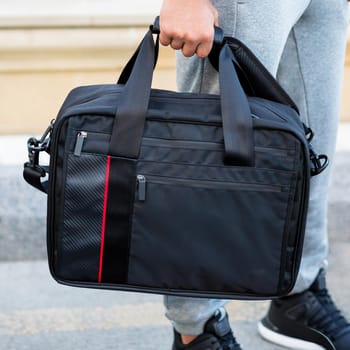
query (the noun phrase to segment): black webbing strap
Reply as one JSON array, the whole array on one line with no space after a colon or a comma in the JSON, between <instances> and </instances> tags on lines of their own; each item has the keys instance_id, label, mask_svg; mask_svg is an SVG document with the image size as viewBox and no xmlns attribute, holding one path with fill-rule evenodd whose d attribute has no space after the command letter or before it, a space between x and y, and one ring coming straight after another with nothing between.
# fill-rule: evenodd
<instances>
[{"instance_id":1,"label":"black webbing strap","mask_svg":"<svg viewBox=\"0 0 350 350\"><path fill-rule=\"evenodd\" d=\"M121 73L117 82L117 84L126 84L130 76L136 61L138 54L139 56L140 48L143 42L141 42L136 50L123 69ZM150 26L150 30L153 34L157 34L154 51L155 49L154 62L153 69L154 69L157 63L159 54L159 35L160 31L159 26L159 17L157 17L153 25Z\"/></svg>"},{"instance_id":2,"label":"black webbing strap","mask_svg":"<svg viewBox=\"0 0 350 350\"><path fill-rule=\"evenodd\" d=\"M151 88L154 57L154 43L151 29L143 39L133 69L121 95L120 102L117 108L111 139L109 150L109 154L113 156L117 156L129 158L136 158L138 157L145 120L148 107Z\"/></svg>"},{"instance_id":3,"label":"black webbing strap","mask_svg":"<svg viewBox=\"0 0 350 350\"><path fill-rule=\"evenodd\" d=\"M109 196L108 199L106 217L106 228L105 230L102 277L101 282L106 283L123 283L127 282L130 247L130 237L134 200L135 182L136 162L126 159L110 157L110 171L108 187Z\"/></svg>"},{"instance_id":4,"label":"black webbing strap","mask_svg":"<svg viewBox=\"0 0 350 350\"><path fill-rule=\"evenodd\" d=\"M48 189L48 181L42 181L42 179L46 177L46 172L44 168L38 166L34 167L29 163L25 163L23 172L23 176L26 182L32 186L45 193L47 193Z\"/></svg>"},{"instance_id":5,"label":"black webbing strap","mask_svg":"<svg viewBox=\"0 0 350 350\"><path fill-rule=\"evenodd\" d=\"M109 154L114 156L134 159L138 158L149 101L152 80L155 49L151 29L144 38L140 46L132 71L119 100L110 143ZM252 121L249 104L236 73L233 63L234 58L228 46L224 44L220 52L219 67L222 115L223 121L225 153L226 163L244 166L252 166L254 162L254 154Z\"/></svg>"},{"instance_id":6,"label":"black webbing strap","mask_svg":"<svg viewBox=\"0 0 350 350\"><path fill-rule=\"evenodd\" d=\"M221 109L225 149L225 161L227 164L247 166L254 166L254 141L253 128L250 107L246 96L241 86L236 72L233 66L233 56L231 51L227 45L224 45L220 52L219 61L219 73L221 104Z\"/></svg>"}]
</instances>

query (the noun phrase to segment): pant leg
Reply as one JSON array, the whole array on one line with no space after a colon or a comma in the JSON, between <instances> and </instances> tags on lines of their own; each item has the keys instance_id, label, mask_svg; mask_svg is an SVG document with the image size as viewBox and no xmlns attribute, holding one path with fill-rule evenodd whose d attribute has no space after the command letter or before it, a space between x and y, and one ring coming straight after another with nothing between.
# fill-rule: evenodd
<instances>
[{"instance_id":1,"label":"pant leg","mask_svg":"<svg viewBox=\"0 0 350 350\"><path fill-rule=\"evenodd\" d=\"M164 296L164 303L166 310L166 317L172 322L173 326L179 333L187 335L198 335L202 333L204 325L209 318L213 315L217 309L224 306L227 301L223 300L215 299L195 298L170 296Z\"/></svg>"},{"instance_id":2,"label":"pant leg","mask_svg":"<svg viewBox=\"0 0 350 350\"><path fill-rule=\"evenodd\" d=\"M311 179L310 197L302 262L294 292L302 292L311 285L318 273L320 268L325 266L328 250L327 223L327 198L332 161L334 156L337 126L338 122L345 52L346 36L348 20L348 2L344 0L312 0L309 6L300 19L293 27L280 62L277 78L299 107L303 121L314 130L315 136L312 143L316 151L321 154L327 154L330 159L330 166L321 174Z\"/></svg>"},{"instance_id":3,"label":"pant leg","mask_svg":"<svg viewBox=\"0 0 350 350\"><path fill-rule=\"evenodd\" d=\"M236 37L247 44L274 76L276 75L286 43L292 28L300 19L310 4L310 0L293 0L288 1L268 0L258 3L248 0L234 0L225 2L217 0L216 5L220 14L219 21L226 34ZM207 299L195 299L181 298L169 296L165 297L166 315L172 321L174 326L180 333L196 335L202 332L205 322L215 311L218 305L222 305L222 301L215 301ZM188 59L178 55L178 84L179 90L184 91L217 93L219 90L217 74L206 60L202 60L195 57Z\"/></svg>"},{"instance_id":4,"label":"pant leg","mask_svg":"<svg viewBox=\"0 0 350 350\"><path fill-rule=\"evenodd\" d=\"M238 38L246 44L262 62L269 71L275 76L277 71L281 56L289 34L291 29L305 10L311 0L265 0L261 1L245 0L212 0L213 5L218 9L219 15L219 24L226 35ZM180 53L177 54L177 84L179 91L201 92L208 93L218 93L219 89L218 76L217 72L213 69L208 60L195 57L187 58Z\"/></svg>"}]
</instances>

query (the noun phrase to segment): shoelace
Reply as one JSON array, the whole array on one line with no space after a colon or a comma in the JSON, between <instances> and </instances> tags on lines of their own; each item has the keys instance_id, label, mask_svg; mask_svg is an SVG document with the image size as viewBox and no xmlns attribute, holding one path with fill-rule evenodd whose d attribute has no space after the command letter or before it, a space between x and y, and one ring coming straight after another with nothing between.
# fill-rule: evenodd
<instances>
[{"instance_id":1,"label":"shoelace","mask_svg":"<svg viewBox=\"0 0 350 350\"><path fill-rule=\"evenodd\" d=\"M329 294L327 289L321 289L323 290L313 292L314 296L319 302L323 308L322 310L317 309L310 319L310 325L314 327L319 330L325 334L332 340L334 340L345 331L350 331L350 324L349 324L336 306ZM315 299L313 302L316 303Z\"/></svg>"}]
</instances>

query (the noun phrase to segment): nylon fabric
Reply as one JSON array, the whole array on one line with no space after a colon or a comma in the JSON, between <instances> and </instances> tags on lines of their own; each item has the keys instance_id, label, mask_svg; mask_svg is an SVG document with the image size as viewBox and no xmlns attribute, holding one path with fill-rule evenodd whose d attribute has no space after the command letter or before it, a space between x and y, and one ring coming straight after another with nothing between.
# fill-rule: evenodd
<instances>
[{"instance_id":1,"label":"nylon fabric","mask_svg":"<svg viewBox=\"0 0 350 350\"><path fill-rule=\"evenodd\" d=\"M293 288L299 267L305 226L310 174L308 145L304 128L293 107L258 97L245 97L237 78L226 86L235 89L232 109L227 102L230 96L179 93L152 89L142 97L142 105L149 98L147 110L131 108L133 115L129 123L126 115L117 114L133 100L130 93L137 82L130 76L127 85L99 85L74 89L68 96L59 113L52 133L48 213L48 253L51 273L58 282L73 286L101 288L192 296L227 298L265 299L286 294ZM232 62L225 57L225 69L234 69ZM226 162L231 149L237 162ZM245 144L249 146L246 153L239 148ZM134 134L132 127L136 121L138 127ZM278 85L274 85L274 93L278 95ZM240 115L238 123L233 122L236 115ZM247 133L238 131L248 127ZM114 155L122 149L121 156ZM230 269L220 267L230 265Z\"/></svg>"}]
</instances>

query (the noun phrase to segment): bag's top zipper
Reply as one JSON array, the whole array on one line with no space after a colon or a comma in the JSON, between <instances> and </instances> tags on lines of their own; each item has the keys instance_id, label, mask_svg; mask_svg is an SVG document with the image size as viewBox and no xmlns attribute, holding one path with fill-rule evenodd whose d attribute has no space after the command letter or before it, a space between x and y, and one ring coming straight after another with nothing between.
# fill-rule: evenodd
<instances>
[{"instance_id":1,"label":"bag's top zipper","mask_svg":"<svg viewBox=\"0 0 350 350\"><path fill-rule=\"evenodd\" d=\"M224 145L218 142L186 140L168 139L142 137L142 146L150 147L154 147L186 149L200 150L211 151L224 151ZM74 156L80 156L83 150L84 144L89 136L87 135L94 136L86 131L79 131L76 136L74 151ZM280 157L295 155L295 149L281 149L268 147L264 147L256 146L255 149L258 152L268 152L277 156L282 156ZM97 135L101 135L100 133Z\"/></svg>"}]
</instances>

